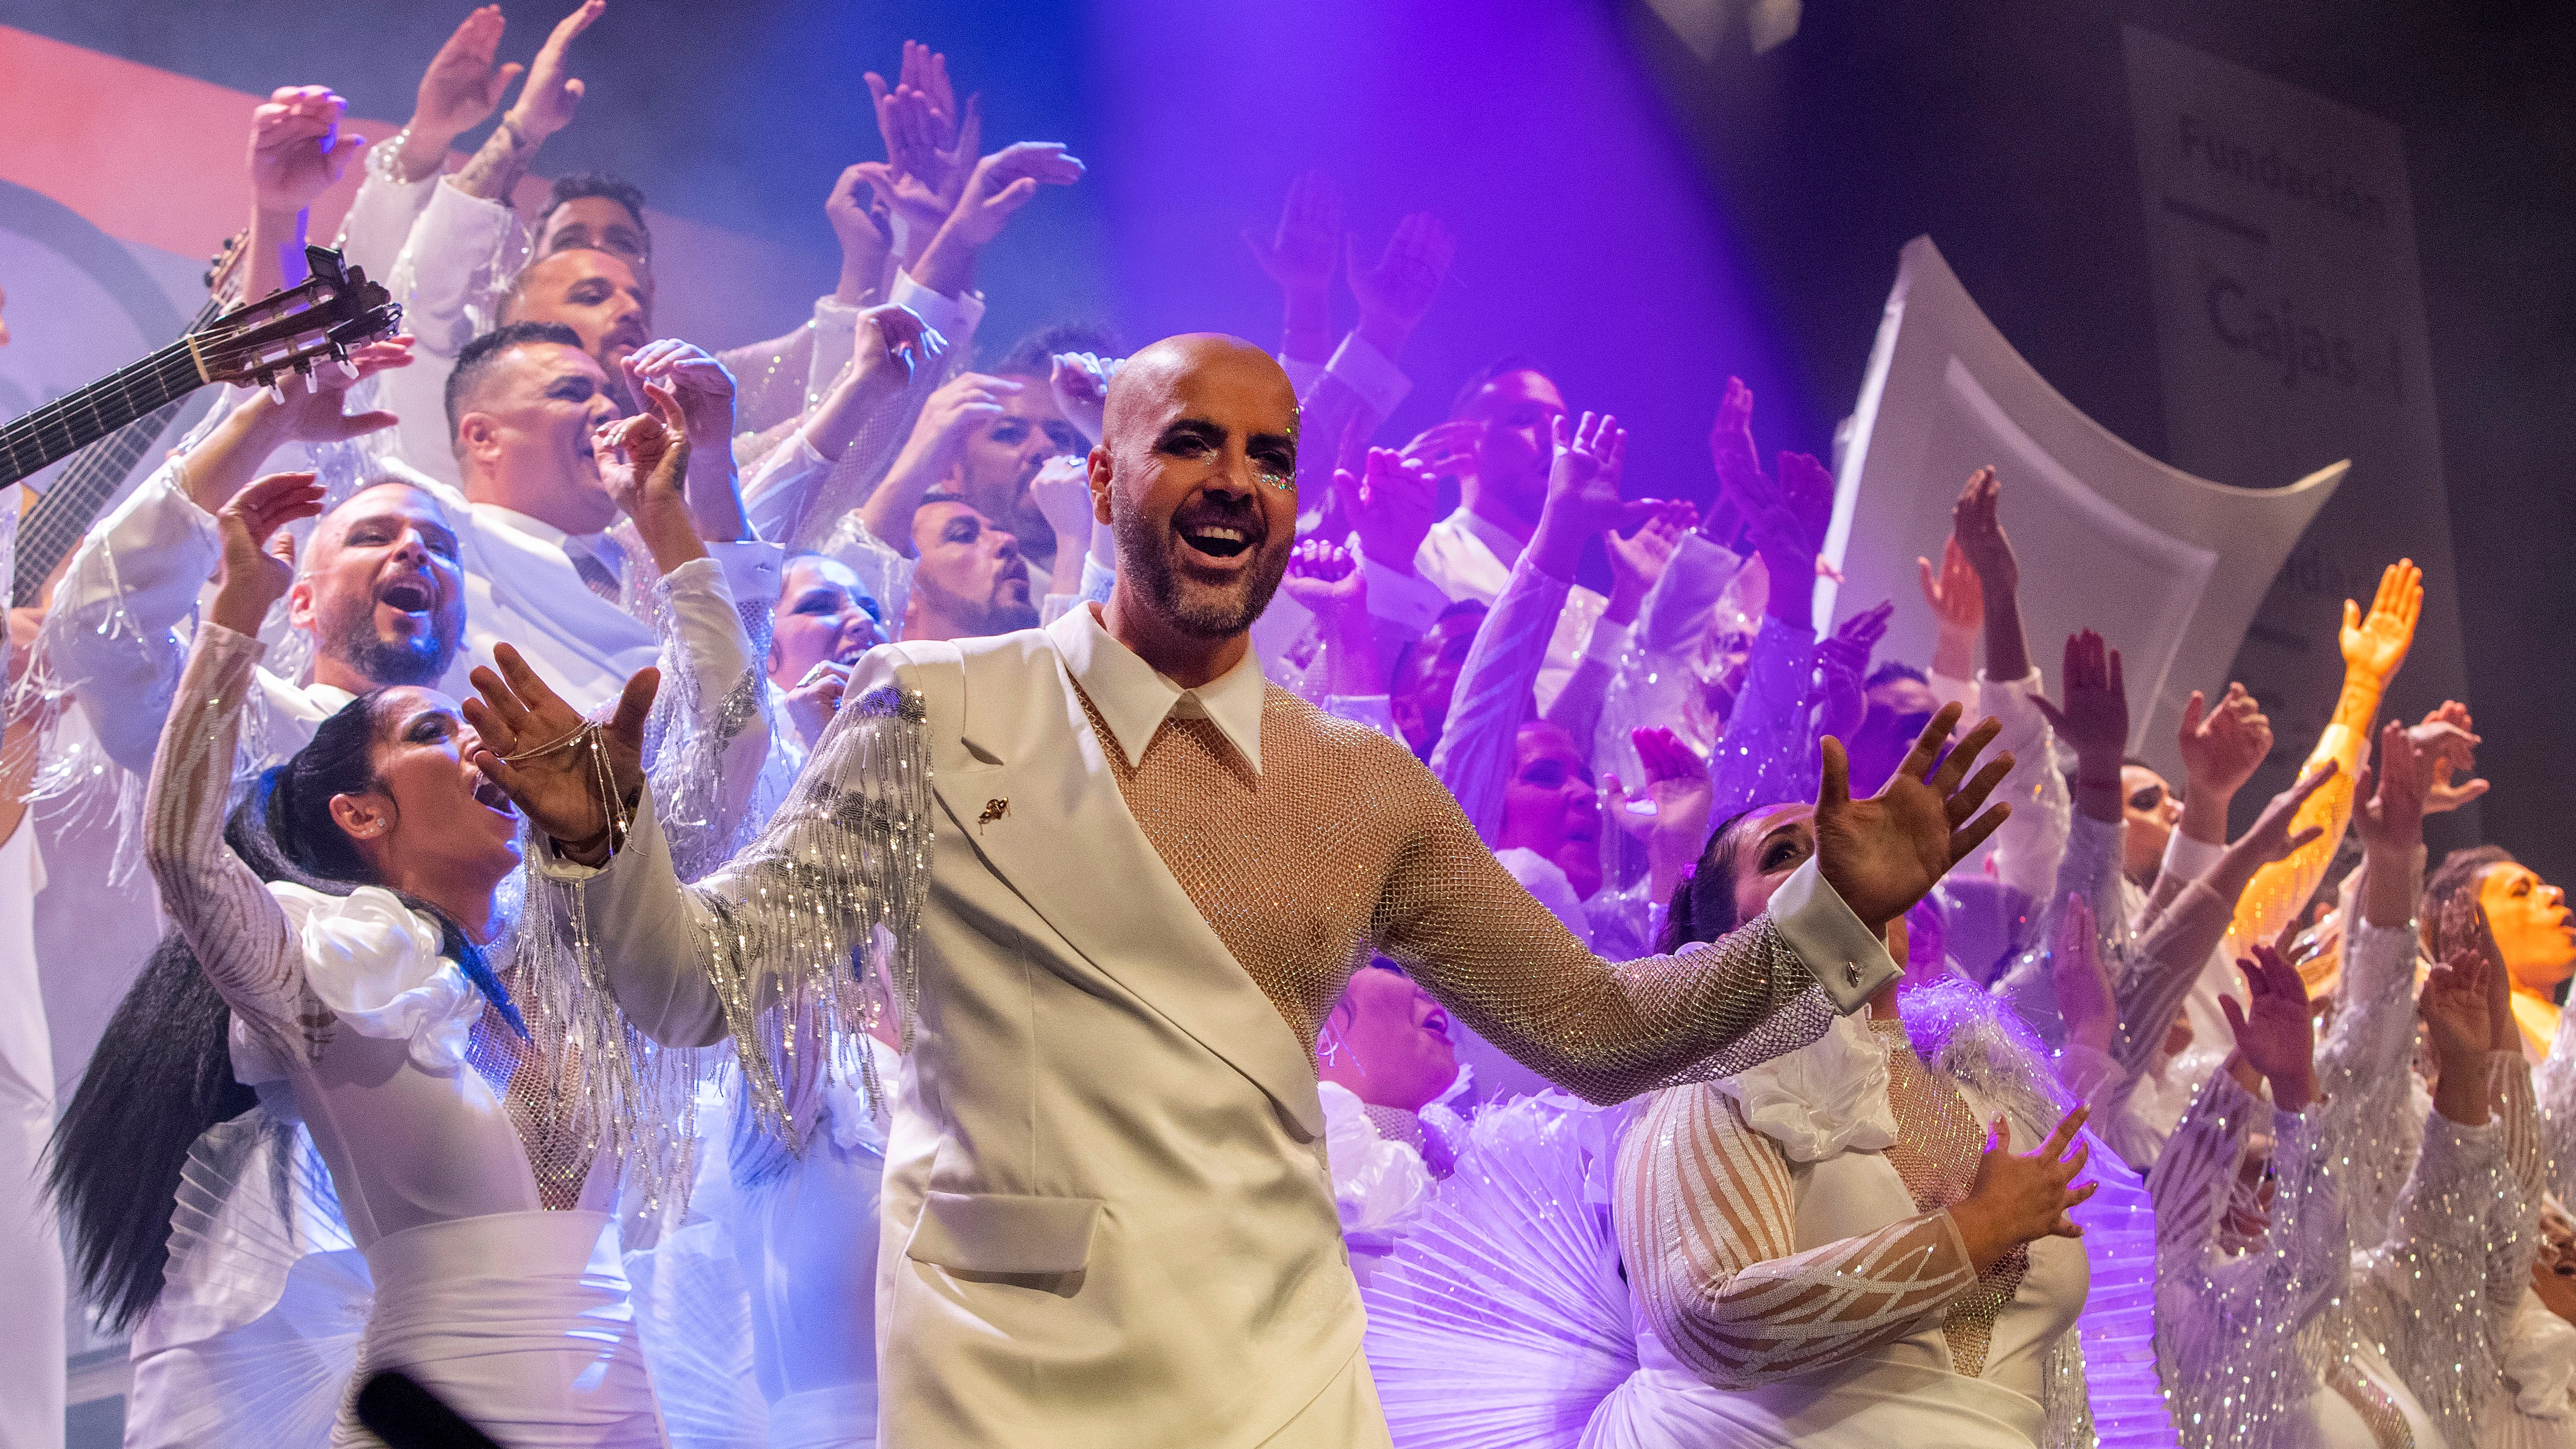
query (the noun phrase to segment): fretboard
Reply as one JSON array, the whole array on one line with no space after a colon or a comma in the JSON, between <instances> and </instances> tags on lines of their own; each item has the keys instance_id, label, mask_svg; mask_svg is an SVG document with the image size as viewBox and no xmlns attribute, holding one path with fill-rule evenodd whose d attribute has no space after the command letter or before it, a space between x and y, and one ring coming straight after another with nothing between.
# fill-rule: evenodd
<instances>
[{"instance_id":1,"label":"fretboard","mask_svg":"<svg viewBox=\"0 0 2576 1449\"><path fill-rule=\"evenodd\" d=\"M0 487L17 481L183 397L203 384L197 366L184 338L113 374L0 426Z\"/></svg>"},{"instance_id":2,"label":"fretboard","mask_svg":"<svg viewBox=\"0 0 2576 1449\"><path fill-rule=\"evenodd\" d=\"M127 478L148 455L185 406L184 400L167 404L82 450L68 461L55 482L19 521L12 576L12 607L35 607L44 584L57 564L77 546Z\"/></svg>"}]
</instances>

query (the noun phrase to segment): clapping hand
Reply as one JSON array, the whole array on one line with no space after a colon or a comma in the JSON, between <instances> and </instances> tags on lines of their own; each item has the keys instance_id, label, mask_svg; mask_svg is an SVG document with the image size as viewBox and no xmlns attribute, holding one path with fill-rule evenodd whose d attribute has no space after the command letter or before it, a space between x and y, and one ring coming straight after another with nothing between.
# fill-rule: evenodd
<instances>
[{"instance_id":1,"label":"clapping hand","mask_svg":"<svg viewBox=\"0 0 2576 1449\"><path fill-rule=\"evenodd\" d=\"M1383 352L1395 353L1427 313L1446 278L1455 256L1456 241L1437 217L1424 211L1402 217L1376 266L1364 266L1356 236L1349 239L1348 281L1359 310L1359 332Z\"/></svg>"},{"instance_id":2,"label":"clapping hand","mask_svg":"<svg viewBox=\"0 0 2576 1449\"><path fill-rule=\"evenodd\" d=\"M2475 749L2483 740L2473 732L2471 716L2465 705L2448 700L2407 733L2418 749L2425 755L2430 767L2430 778L2424 810L2427 815L2452 811L2488 792L2489 782L2475 778L2455 778L2475 772Z\"/></svg>"},{"instance_id":3,"label":"clapping hand","mask_svg":"<svg viewBox=\"0 0 2576 1449\"><path fill-rule=\"evenodd\" d=\"M2220 1004L2244 1061L2271 1084L2274 1106L2292 1113L2302 1112L2314 1096L2313 1060L2314 1024L2302 975L2268 945L2256 945L2253 958L2237 963L2246 980L2246 1003L2242 1007L2233 996L2221 996Z\"/></svg>"},{"instance_id":4,"label":"clapping hand","mask_svg":"<svg viewBox=\"0 0 2576 1449\"><path fill-rule=\"evenodd\" d=\"M1106 394L1124 359L1099 357L1088 352L1056 354L1052 357L1050 384L1060 413L1096 448L1104 434Z\"/></svg>"},{"instance_id":5,"label":"clapping hand","mask_svg":"<svg viewBox=\"0 0 2576 1449\"><path fill-rule=\"evenodd\" d=\"M960 112L947 74L944 56L907 39L897 81L891 86L877 72L864 75L888 158L886 163L865 163L859 169L893 212L902 215L913 232L913 249L924 247L953 211L966 186L980 144L980 106L972 97Z\"/></svg>"},{"instance_id":6,"label":"clapping hand","mask_svg":"<svg viewBox=\"0 0 2576 1449\"><path fill-rule=\"evenodd\" d=\"M2100 956L2098 922L2088 899L2079 892L2068 892L2052 932L2049 964L2056 1003L2070 1044L2078 1044L2107 1053L2117 1033L2118 1011L2114 988Z\"/></svg>"},{"instance_id":7,"label":"clapping hand","mask_svg":"<svg viewBox=\"0 0 2576 1449\"><path fill-rule=\"evenodd\" d=\"M221 575L216 597L208 612L209 620L246 636L256 636L271 606L287 592L293 581L292 536L280 532L289 522L319 516L324 489L311 471L277 473L257 479L239 491L216 512L221 547Z\"/></svg>"},{"instance_id":8,"label":"clapping hand","mask_svg":"<svg viewBox=\"0 0 2576 1449\"><path fill-rule=\"evenodd\" d=\"M2392 720L2383 727L2376 763L2364 765L2356 778L2353 825L2367 850L2393 861L2403 859L2422 843L2422 827L2431 781L2429 761L2404 725Z\"/></svg>"},{"instance_id":9,"label":"clapping hand","mask_svg":"<svg viewBox=\"0 0 2576 1449\"><path fill-rule=\"evenodd\" d=\"M946 338L906 306L889 303L862 310L857 319L853 366L861 376L880 378L896 387L908 384L918 370L942 357L948 345Z\"/></svg>"},{"instance_id":10,"label":"clapping hand","mask_svg":"<svg viewBox=\"0 0 2576 1449\"><path fill-rule=\"evenodd\" d=\"M601 482L621 510L642 524L655 509L676 509L683 524L687 520L685 486L692 437L683 408L670 386L644 381L637 388L645 409L635 415L609 422L594 432L594 455L601 461Z\"/></svg>"},{"instance_id":11,"label":"clapping hand","mask_svg":"<svg viewBox=\"0 0 2576 1449\"><path fill-rule=\"evenodd\" d=\"M1604 617L1624 622L1632 620L1645 597L1663 577L1683 538L1698 522L1697 509L1687 501L1667 501L1629 535L1613 528L1602 535L1614 583Z\"/></svg>"},{"instance_id":12,"label":"clapping hand","mask_svg":"<svg viewBox=\"0 0 2576 1449\"><path fill-rule=\"evenodd\" d=\"M248 161L257 206L264 212L291 213L306 209L344 174L348 165L367 144L366 137L338 130L348 102L325 86L280 87L254 109Z\"/></svg>"},{"instance_id":13,"label":"clapping hand","mask_svg":"<svg viewBox=\"0 0 2576 1449\"><path fill-rule=\"evenodd\" d=\"M1545 512L1557 515L1561 525L1584 535L1634 525L1664 506L1657 501L1624 501L1619 492L1624 465L1626 434L1612 415L1585 413L1573 424L1561 415L1554 420L1552 436L1554 448Z\"/></svg>"},{"instance_id":14,"label":"clapping hand","mask_svg":"<svg viewBox=\"0 0 2576 1449\"><path fill-rule=\"evenodd\" d=\"M1316 170L1300 174L1292 183L1279 221L1270 239L1247 227L1242 234L1259 268L1287 293L1313 295L1326 292L1342 247L1342 203L1338 188L1330 176Z\"/></svg>"},{"instance_id":15,"label":"clapping hand","mask_svg":"<svg viewBox=\"0 0 2576 1449\"><path fill-rule=\"evenodd\" d=\"M415 111L407 127L408 145L434 146L442 153L447 144L491 115L525 67L515 62L494 66L495 55L506 25L500 5L486 4L471 12L441 47L425 71L417 89Z\"/></svg>"},{"instance_id":16,"label":"clapping hand","mask_svg":"<svg viewBox=\"0 0 2576 1449\"><path fill-rule=\"evenodd\" d=\"M1369 556L1409 573L1418 550L1437 518L1437 483L1424 464L1392 449L1370 448L1361 475L1336 469L1331 483L1336 502Z\"/></svg>"},{"instance_id":17,"label":"clapping hand","mask_svg":"<svg viewBox=\"0 0 2576 1449\"><path fill-rule=\"evenodd\" d=\"M1833 483L1829 472L1811 456L1783 451L1778 455L1777 478L1762 473L1750 428L1752 396L1740 380L1730 378L1711 436L1712 457L1724 495L1741 512L1771 579L1771 613L1785 622L1803 623L1814 579L1822 569L1821 551L1833 508Z\"/></svg>"},{"instance_id":18,"label":"clapping hand","mask_svg":"<svg viewBox=\"0 0 2576 1449\"><path fill-rule=\"evenodd\" d=\"M2247 781L2271 751L2274 737L2267 717L2241 683L2231 683L2228 692L2214 708L2208 707L2201 691L2194 691L2186 703L2179 726L2177 743L2191 791L2210 790L2229 798Z\"/></svg>"},{"instance_id":19,"label":"clapping hand","mask_svg":"<svg viewBox=\"0 0 2576 1449\"><path fill-rule=\"evenodd\" d=\"M1458 419L1435 425L1408 442L1400 452L1404 461L1421 463L1426 475L1434 480L1462 480L1475 474L1476 455L1484 433L1484 423L1471 419Z\"/></svg>"},{"instance_id":20,"label":"clapping hand","mask_svg":"<svg viewBox=\"0 0 2576 1449\"><path fill-rule=\"evenodd\" d=\"M2000 802L1978 813L2014 762L2007 751L1969 777L1968 771L2001 731L2000 721L1987 717L1944 759L1942 752L1962 711L1955 702L1937 712L1877 795L1856 801L1850 796L1848 759L1840 741L1828 735L1821 743L1822 771L1814 824L1819 872L1872 934L1883 935L1886 924L1920 899L1961 859L1981 845L2009 813L2010 806Z\"/></svg>"},{"instance_id":21,"label":"clapping hand","mask_svg":"<svg viewBox=\"0 0 2576 1449\"><path fill-rule=\"evenodd\" d=\"M606 0L585 0L554 27L536 55L517 103L506 118L529 142L540 142L569 124L585 91L584 82L568 75L567 54L570 43L604 13Z\"/></svg>"},{"instance_id":22,"label":"clapping hand","mask_svg":"<svg viewBox=\"0 0 2576 1449\"><path fill-rule=\"evenodd\" d=\"M664 383L676 401L693 437L730 443L734 427L735 379L719 360L694 344L665 338L647 343L621 362L631 394L640 402L644 382Z\"/></svg>"},{"instance_id":23,"label":"clapping hand","mask_svg":"<svg viewBox=\"0 0 2576 1449\"><path fill-rule=\"evenodd\" d=\"M1940 631L1965 636L1973 635L1983 624L1983 598L1980 584L1955 536L1945 539L1942 562L1937 574L1930 559L1917 557L1922 595L1934 614Z\"/></svg>"},{"instance_id":24,"label":"clapping hand","mask_svg":"<svg viewBox=\"0 0 2576 1449\"><path fill-rule=\"evenodd\" d=\"M1041 185L1069 185L1081 179L1086 167L1062 143L1018 142L980 160L946 225L962 240L978 247L995 239L1011 216L1033 199Z\"/></svg>"},{"instance_id":25,"label":"clapping hand","mask_svg":"<svg viewBox=\"0 0 2576 1449\"><path fill-rule=\"evenodd\" d=\"M1366 611L1365 547L1356 534L1344 546L1313 538L1298 542L1293 548L1281 589L1297 602L1323 620L1340 620Z\"/></svg>"},{"instance_id":26,"label":"clapping hand","mask_svg":"<svg viewBox=\"0 0 2576 1449\"><path fill-rule=\"evenodd\" d=\"M2068 637L2063 660L2063 706L2053 705L2036 693L2031 698L2058 734L2079 755L2079 784L2105 785L2104 778L2085 778L2100 773L2107 776L2107 787L2118 790L2118 762L2125 753L2129 719L2120 651L2107 648L2101 636L2088 629Z\"/></svg>"}]
</instances>

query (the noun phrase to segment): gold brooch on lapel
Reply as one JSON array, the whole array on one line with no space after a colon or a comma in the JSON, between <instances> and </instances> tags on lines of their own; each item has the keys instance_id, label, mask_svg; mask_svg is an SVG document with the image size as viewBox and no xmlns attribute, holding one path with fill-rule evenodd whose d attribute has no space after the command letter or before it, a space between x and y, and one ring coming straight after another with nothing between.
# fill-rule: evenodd
<instances>
[{"instance_id":1,"label":"gold brooch on lapel","mask_svg":"<svg viewBox=\"0 0 2576 1449\"><path fill-rule=\"evenodd\" d=\"M993 798L986 801L978 821L979 827L1001 819L1007 815L1009 804L1008 798Z\"/></svg>"}]
</instances>

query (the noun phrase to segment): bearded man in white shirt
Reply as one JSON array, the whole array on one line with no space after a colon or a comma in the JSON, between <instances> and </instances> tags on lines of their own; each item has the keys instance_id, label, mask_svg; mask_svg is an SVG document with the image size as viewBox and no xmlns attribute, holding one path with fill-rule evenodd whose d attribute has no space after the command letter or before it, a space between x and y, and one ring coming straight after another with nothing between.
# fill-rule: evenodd
<instances>
[{"instance_id":1,"label":"bearded man in white shirt","mask_svg":"<svg viewBox=\"0 0 2576 1449\"><path fill-rule=\"evenodd\" d=\"M1110 389L1104 443L1089 456L1096 519L1116 530L1122 569L1109 604L1078 606L1050 627L960 643L899 642L868 654L797 791L757 842L694 888L680 885L643 798L639 682L606 732L621 821L571 751L537 751L581 719L513 654L476 676L477 761L553 842L531 865L580 889L599 963L633 1022L663 1042L698 1045L759 1030L737 1006L847 975L850 948L884 923L905 943L893 980L909 1050L889 1145L881 1237L879 1443L1354 1447L1389 1443L1361 1346L1363 1318L1320 1152L1326 1128L1313 1060L1317 1030L1373 947L1403 965L1441 1004L1551 1078L1605 1103L1661 1083L1726 1074L1809 1040L1896 975L1878 934L2000 818L1976 814L2003 763L1964 778L1993 733L1983 726L1934 774L1932 734L1879 798L1851 802L1829 747L1818 853L1757 921L1701 953L1612 964L1592 956L1498 866L1444 791L1399 743L1327 717L1264 679L1246 633L1285 574L1296 520L1297 402L1277 363L1240 338L1169 338L1130 359ZM1603 487L1617 439L1590 419L1551 438Z\"/></svg>"}]
</instances>

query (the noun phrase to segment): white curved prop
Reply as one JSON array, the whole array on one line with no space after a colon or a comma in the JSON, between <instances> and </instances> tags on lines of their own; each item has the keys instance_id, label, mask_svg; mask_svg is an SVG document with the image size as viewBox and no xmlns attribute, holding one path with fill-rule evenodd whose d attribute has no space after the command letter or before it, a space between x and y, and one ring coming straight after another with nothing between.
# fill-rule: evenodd
<instances>
[{"instance_id":1,"label":"white curved prop","mask_svg":"<svg viewBox=\"0 0 2576 1449\"><path fill-rule=\"evenodd\" d=\"M2181 708L2194 688L2219 694L2245 631L2288 553L2350 468L2340 461L2282 488L2242 488L2205 480L2147 457L2080 412L2019 355L1976 305L1928 236L1906 245L1837 468L1837 498L1825 552L1845 576L1816 590L1819 628L1840 613L1895 598L1900 606L1881 652L1887 657L1928 662L1935 626L1920 602L1916 559L1940 557L1957 491L1975 468L1992 463L2003 482L2002 517L2021 562L2021 603L2032 654L2055 690L2059 649L2068 633L2090 626L2122 653L2131 706L2130 749L2178 780L2173 739Z\"/></svg>"}]
</instances>

